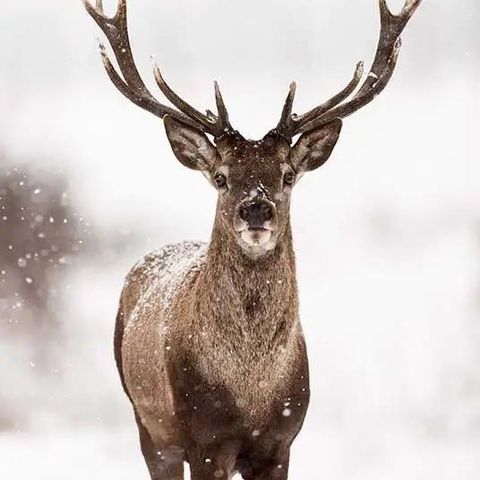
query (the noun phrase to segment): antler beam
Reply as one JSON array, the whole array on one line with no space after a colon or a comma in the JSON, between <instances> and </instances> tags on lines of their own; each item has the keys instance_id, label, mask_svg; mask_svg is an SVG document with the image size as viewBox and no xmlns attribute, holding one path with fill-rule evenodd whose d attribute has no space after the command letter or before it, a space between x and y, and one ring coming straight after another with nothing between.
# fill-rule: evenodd
<instances>
[{"instance_id":1,"label":"antler beam","mask_svg":"<svg viewBox=\"0 0 480 480\"><path fill-rule=\"evenodd\" d=\"M393 75L401 45L400 35L420 4L422 0L407 0L401 12L397 15L392 14L385 0L379 0L381 25L379 39L376 54L368 75L355 95L348 101L342 103L350 97L358 86L363 76L363 63L361 62L357 65L353 79L346 88L323 104L300 116L292 114L292 110L296 84L292 84L283 110L281 119L275 130L290 141L294 136L319 127L328 123L337 118L344 118L352 114L369 103L384 90Z\"/></svg>"},{"instance_id":2,"label":"antler beam","mask_svg":"<svg viewBox=\"0 0 480 480\"><path fill-rule=\"evenodd\" d=\"M104 33L112 49L120 71L121 75L117 72L110 59L104 45L100 43L100 52L104 66L112 82L123 95L135 104L161 118L169 115L188 125L219 138L233 129L229 123L228 114L221 96L218 85L215 81L215 95L217 100L218 116L212 114L204 115L178 96L168 85L163 78L159 68L155 64L154 71L155 79L160 89L165 96L178 110L162 104L152 95L145 85L135 64L130 43L127 20L127 5L126 0L118 0L117 10L113 18L105 15L102 0L96 0L94 7L88 0L83 0L86 10Z\"/></svg>"},{"instance_id":3,"label":"antler beam","mask_svg":"<svg viewBox=\"0 0 480 480\"><path fill-rule=\"evenodd\" d=\"M233 130L218 84L215 81L215 94L218 116L207 110L206 116L186 102L171 89L164 79L158 66L154 65L154 73L157 84L163 94L176 108L163 105L149 92L140 75L134 61L128 32L126 0L118 0L117 11L113 17L105 16L102 0L95 0L95 7L87 0L83 0L86 9L104 33L112 49L120 71L119 74L109 57L104 45L100 44L101 57L106 70L111 80L119 91L135 104L161 118L169 115L189 125L218 138ZM364 71L363 61L357 64L352 80L344 89L327 101L302 115L292 114L297 84L292 83L278 124L275 131L291 141L294 136L324 125L337 118L345 118L369 103L384 90L393 75L401 45L400 36L422 0L407 0L399 15L392 14L385 0L379 0L381 29L375 57L369 73L358 90Z\"/></svg>"}]
</instances>

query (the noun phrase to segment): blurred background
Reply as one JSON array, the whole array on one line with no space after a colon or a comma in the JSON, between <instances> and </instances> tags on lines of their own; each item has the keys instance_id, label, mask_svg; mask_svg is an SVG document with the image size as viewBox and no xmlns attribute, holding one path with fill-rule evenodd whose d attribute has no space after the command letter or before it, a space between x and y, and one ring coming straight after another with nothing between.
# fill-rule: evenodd
<instances>
[{"instance_id":1,"label":"blurred background","mask_svg":"<svg viewBox=\"0 0 480 480\"><path fill-rule=\"evenodd\" d=\"M478 0L425 0L404 34L402 51L394 78L380 99L345 122L342 137L331 160L321 170L304 177L294 193L292 212L303 322L310 354L312 377L312 402L305 426L293 449L291 479L372 480L471 480L480 478L480 166L477 142L479 129L480 11ZM141 255L166 243L189 239L209 239L217 195L199 174L183 168L170 152L161 121L124 100L110 83L99 60L96 37L101 35L79 0L48 0L24 2L0 1L0 279L0 478L7 480L148 479L131 410L118 380L112 353L112 334L117 303L126 272ZM277 123L290 80L298 80L297 110L301 113L337 92L350 79L356 61L373 59L378 32L377 0L201 0L130 0L130 33L137 62L147 84L155 91L150 59L153 54L171 85L201 110L214 107L212 80L219 79L235 126L247 137L261 137ZM393 10L400 10L404 0L389 0ZM105 0L106 9L113 12L115 2Z\"/></svg>"}]
</instances>

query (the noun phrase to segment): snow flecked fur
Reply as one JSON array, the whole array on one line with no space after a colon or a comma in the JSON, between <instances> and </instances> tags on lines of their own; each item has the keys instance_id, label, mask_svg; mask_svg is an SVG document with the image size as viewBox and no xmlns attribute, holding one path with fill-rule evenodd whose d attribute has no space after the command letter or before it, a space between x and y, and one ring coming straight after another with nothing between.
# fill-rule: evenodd
<instances>
[{"instance_id":1,"label":"snow flecked fur","mask_svg":"<svg viewBox=\"0 0 480 480\"><path fill-rule=\"evenodd\" d=\"M153 480L181 480L184 460L189 462L193 480L229 479L236 469L246 480L260 478L282 480L287 479L290 446L301 428L309 403L308 361L298 310L298 296L289 212L291 186L282 180L286 172L293 172L288 163L288 148L283 139L272 137L258 143L234 138L226 138L218 146L223 162L215 167L228 181L219 183L219 196L214 226L209 244L186 242L165 247L148 255L133 268L127 278L120 302L115 339L116 360L125 390L133 405L140 433L142 450ZM262 206L253 211L255 215L270 214L264 221L265 231L245 231L255 219L241 218L239 209L253 205ZM270 237L264 243L261 233ZM257 163L253 172L251 162Z\"/></svg>"},{"instance_id":2,"label":"snow flecked fur","mask_svg":"<svg viewBox=\"0 0 480 480\"><path fill-rule=\"evenodd\" d=\"M199 270L200 266L204 263L208 245L203 242L195 242L185 241L180 243L167 245L160 249L154 251L147 255L142 259L133 267L132 271L133 275L140 271L146 276L151 286L149 290L145 295L148 300L151 290L156 289L155 299L160 303L164 311L168 310L176 293L189 275Z\"/></svg>"},{"instance_id":3,"label":"snow flecked fur","mask_svg":"<svg viewBox=\"0 0 480 480\"><path fill-rule=\"evenodd\" d=\"M202 114L175 94L165 82L159 69L155 66L155 77L162 92L178 110L158 103L147 90L135 67L127 29L126 0L121 0L114 17L106 17L100 0L94 6L85 0L87 10L105 34L118 61L119 74L102 46L102 56L110 78L125 97L164 120L167 135L176 158L186 167L201 171L218 192L217 214L210 244L185 243L169 246L148 256L130 272L122 294L115 332L115 355L123 386L133 406L140 434L141 446L152 480L183 480L183 461L189 461L192 480L229 480L237 470L245 480L287 480L291 444L302 427L309 401L308 359L298 313L298 297L290 218L291 190L303 173L319 168L328 160L339 138L343 119L368 104L381 92L392 77L401 44L400 35L422 0L407 0L398 16L391 13L385 0L380 1L381 23L380 38L370 74L351 98L363 78L363 63L359 63L350 84L328 101L303 115L292 114L296 83L291 84L279 124L260 141L248 140L232 127L217 82L215 93L218 114Z\"/></svg>"}]
</instances>

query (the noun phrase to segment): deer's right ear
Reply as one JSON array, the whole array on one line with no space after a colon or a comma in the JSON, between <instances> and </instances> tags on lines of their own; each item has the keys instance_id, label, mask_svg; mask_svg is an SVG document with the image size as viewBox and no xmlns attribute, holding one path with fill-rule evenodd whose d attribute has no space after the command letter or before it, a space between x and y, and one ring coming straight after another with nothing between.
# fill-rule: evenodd
<instances>
[{"instance_id":1,"label":"deer's right ear","mask_svg":"<svg viewBox=\"0 0 480 480\"><path fill-rule=\"evenodd\" d=\"M178 160L185 166L191 169L207 172L211 172L215 165L218 155L217 150L204 133L175 119L170 116L166 116L164 120L167 136L173 151Z\"/></svg>"}]
</instances>

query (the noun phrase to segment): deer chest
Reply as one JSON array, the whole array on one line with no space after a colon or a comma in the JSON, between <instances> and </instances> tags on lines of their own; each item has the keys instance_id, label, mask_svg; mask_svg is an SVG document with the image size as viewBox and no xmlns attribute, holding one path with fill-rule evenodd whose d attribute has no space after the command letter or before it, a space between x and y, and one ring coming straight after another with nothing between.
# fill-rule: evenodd
<instances>
[{"instance_id":1,"label":"deer chest","mask_svg":"<svg viewBox=\"0 0 480 480\"><path fill-rule=\"evenodd\" d=\"M246 435L257 435L272 428L272 426L293 423L297 425L302 421L307 408L309 395L307 362L303 350L283 348L262 357L242 355L241 351L231 352L219 346L209 355L202 355L193 361L186 361L181 369L176 374L176 384L186 422L193 428L200 426L208 419L209 424L216 424L219 430L218 434L241 430Z\"/></svg>"}]
</instances>

